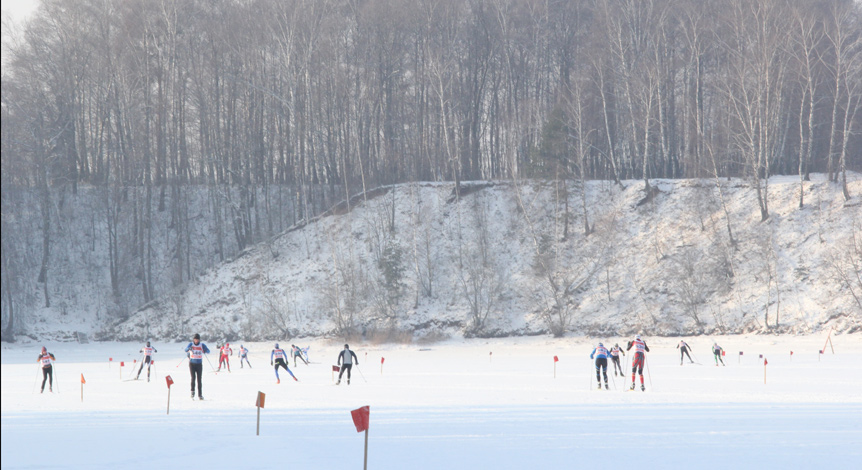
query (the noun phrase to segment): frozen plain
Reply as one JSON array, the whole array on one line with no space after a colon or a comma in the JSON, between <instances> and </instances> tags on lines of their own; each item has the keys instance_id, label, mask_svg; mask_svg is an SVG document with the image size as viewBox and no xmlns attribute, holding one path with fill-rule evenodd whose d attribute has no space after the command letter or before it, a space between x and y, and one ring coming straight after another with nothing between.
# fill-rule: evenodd
<instances>
[{"instance_id":1,"label":"frozen plain","mask_svg":"<svg viewBox=\"0 0 862 470\"><path fill-rule=\"evenodd\" d=\"M686 338L699 364L679 365L678 338L645 338L649 344L647 392L624 392L631 379L611 376L611 391L595 391L595 374L589 355L596 342L624 344L624 338L520 338L453 340L427 345L351 345L361 361L350 385L333 386L331 367L343 343L319 340L295 340L295 345L310 346L311 365L290 366L300 381L286 380L277 385L268 359L273 343L247 343L253 368L240 368L236 354L231 359L232 372L214 374L205 360L204 401L189 400L189 371L182 351L186 343L152 344L158 349L152 380L127 381L142 343L46 344L57 358L54 393L39 394L37 355L42 343L2 344L2 469L74 469L271 468L334 469L362 468L364 436L355 431L348 411L369 404L371 409L368 467L374 469L671 468L718 469L857 468L862 454L862 378L856 366L862 353L862 335L838 335L818 359L826 334L807 336L742 336ZM726 349L725 367L715 367L710 349L714 339ZM267 394L258 437L255 433L257 391ZM165 413L168 398L165 376L172 375L170 414ZM216 343L204 340L213 352L208 360L217 367ZM86 378L82 403L80 374ZM768 359L765 384L762 354Z\"/></svg>"}]
</instances>

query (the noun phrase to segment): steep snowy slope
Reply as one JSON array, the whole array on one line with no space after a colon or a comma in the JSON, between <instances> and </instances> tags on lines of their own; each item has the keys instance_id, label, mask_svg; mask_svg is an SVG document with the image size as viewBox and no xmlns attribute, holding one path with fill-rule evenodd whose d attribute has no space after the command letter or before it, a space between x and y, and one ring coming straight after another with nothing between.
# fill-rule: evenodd
<instances>
[{"instance_id":1,"label":"steep snowy slope","mask_svg":"<svg viewBox=\"0 0 862 470\"><path fill-rule=\"evenodd\" d=\"M456 198L451 184L408 184L378 190L243 252L240 256L211 270L173 294L146 305L127 320L102 332L106 338L180 340L197 331L211 338L256 339L330 335L359 336L372 340L437 339L450 336L494 336L545 334L627 334L638 330L656 335L777 331L806 332L832 327L848 333L862 328L862 205L857 197L845 203L839 187L817 174L804 186L806 206L798 208L800 182L790 177L771 178L768 188L770 218L762 223L754 191L740 180L722 181L720 191L715 180L654 180L652 196L647 199L642 181L627 181L621 186L602 181L564 187L543 181L467 183ZM862 193L862 177L852 174L851 195Z\"/></svg>"}]
</instances>

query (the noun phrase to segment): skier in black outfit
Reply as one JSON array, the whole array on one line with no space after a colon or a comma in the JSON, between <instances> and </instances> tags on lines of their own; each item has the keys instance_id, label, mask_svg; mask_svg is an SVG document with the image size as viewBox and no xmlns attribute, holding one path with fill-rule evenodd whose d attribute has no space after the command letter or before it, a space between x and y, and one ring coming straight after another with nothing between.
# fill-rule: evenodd
<instances>
[{"instance_id":1,"label":"skier in black outfit","mask_svg":"<svg viewBox=\"0 0 862 470\"><path fill-rule=\"evenodd\" d=\"M145 358L142 362L136 377L136 380L139 379L141 372L145 364L148 370L147 379L148 383L150 380L150 365L152 361L152 354L157 352L156 348L152 347L150 341L147 341L146 346L139 351L145 354Z\"/></svg>"},{"instance_id":2,"label":"skier in black outfit","mask_svg":"<svg viewBox=\"0 0 862 470\"><path fill-rule=\"evenodd\" d=\"M614 375L617 376L617 370L619 370L619 376L624 377L623 369L622 369L620 361L620 354L625 355L625 353L619 346L617 342L610 351L610 357L614 365Z\"/></svg>"},{"instance_id":3,"label":"skier in black outfit","mask_svg":"<svg viewBox=\"0 0 862 470\"><path fill-rule=\"evenodd\" d=\"M717 367L720 360L722 366L725 366L725 363L724 363L722 358L721 357L723 350L724 349L719 346L716 341L712 348L716 364Z\"/></svg>"},{"instance_id":4,"label":"skier in black outfit","mask_svg":"<svg viewBox=\"0 0 862 470\"><path fill-rule=\"evenodd\" d=\"M342 376L346 370L347 372L347 384L350 385L351 371L354 361L358 367L358 359L354 352L349 349L349 345L345 344L343 350L339 354L337 364L341 366L338 380L336 385L340 384Z\"/></svg>"},{"instance_id":5,"label":"skier in black outfit","mask_svg":"<svg viewBox=\"0 0 862 470\"><path fill-rule=\"evenodd\" d=\"M309 364L308 363L305 359L302 354L302 349L292 344L291 347L291 354L293 357L294 362L294 366L297 367L297 358L298 358L303 361L307 366Z\"/></svg>"},{"instance_id":6,"label":"skier in black outfit","mask_svg":"<svg viewBox=\"0 0 862 470\"><path fill-rule=\"evenodd\" d=\"M53 368L52 364L55 359L54 354L47 352L47 348L43 346L37 360L37 362L41 363L42 368L43 380L41 387L40 393L44 393L44 387L47 379L49 384L49 391L52 392L53 376ZM48 379L50 375L50 381Z\"/></svg>"},{"instance_id":7,"label":"skier in black outfit","mask_svg":"<svg viewBox=\"0 0 862 470\"><path fill-rule=\"evenodd\" d=\"M677 347L680 351L681 356L680 357L680 365L683 366L683 361L684 355L688 356L690 363L694 363L689 353L690 347L684 340L681 340Z\"/></svg>"}]
</instances>

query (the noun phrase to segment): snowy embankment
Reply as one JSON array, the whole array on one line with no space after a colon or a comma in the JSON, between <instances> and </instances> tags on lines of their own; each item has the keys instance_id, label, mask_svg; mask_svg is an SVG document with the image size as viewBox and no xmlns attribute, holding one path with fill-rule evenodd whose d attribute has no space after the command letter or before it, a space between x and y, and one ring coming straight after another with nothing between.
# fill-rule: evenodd
<instances>
[{"instance_id":1,"label":"snowy embankment","mask_svg":"<svg viewBox=\"0 0 862 470\"><path fill-rule=\"evenodd\" d=\"M647 202L642 181L625 181L622 186L596 181L587 183L586 192L570 183L567 207L550 181L465 183L460 200L452 197L452 184L406 184L378 191L375 197L336 211L248 250L235 259L208 271L176 293L149 304L123 322L108 329L105 338L183 340L196 331L221 339L359 335L372 340L476 336L493 337L552 333L681 335L768 332L810 333L833 328L848 333L862 329L862 284L857 273L862 261L862 206L857 199L845 202L839 185L828 183L823 175L803 183L806 205L799 209L800 181L791 177L771 177L768 192L770 218L763 223L753 189L742 180L721 180L720 192L714 180L652 180L655 191ZM862 179L855 172L848 183L852 194L862 193ZM592 234L583 235L585 205Z\"/></svg>"},{"instance_id":2,"label":"snowy embankment","mask_svg":"<svg viewBox=\"0 0 862 470\"><path fill-rule=\"evenodd\" d=\"M647 392L623 392L630 377L611 377L611 391L595 391L595 376L589 354L598 339L530 337L483 340L452 340L426 347L352 344L361 362L350 385L333 386L331 365L342 345L315 340L294 343L310 347L311 364L292 367L300 382L288 380L277 385L269 361L270 343L246 343L254 369L241 368L234 355L231 373L213 373L205 361L204 401L190 400L188 371L182 351L185 344L155 343L158 352L152 381L129 381L131 368L118 369L118 361L131 362L139 357L140 343L47 344L57 358L55 393L38 394L37 345L2 344L2 465L3 469L48 468L182 468L190 464L203 468L269 469L281 466L314 469L362 468L363 437L355 431L348 411L367 404L371 407L369 469L496 468L597 468L633 465L640 469L681 467L703 469L753 468L853 468L862 456L862 378L854 369L862 350L862 336L834 335L823 356L818 354L827 336L731 336L714 338L727 351L726 366L715 366L710 349L713 338L690 339L696 363L680 365L675 339L646 338L652 352L648 354ZM266 406L261 412L260 436L255 436L255 396L258 391L266 392ZM166 414L168 373L173 377L170 414ZM86 378L83 402L80 395L80 374ZM609 338L604 344L624 343L623 338ZM765 385L762 353L768 360Z\"/></svg>"}]
</instances>

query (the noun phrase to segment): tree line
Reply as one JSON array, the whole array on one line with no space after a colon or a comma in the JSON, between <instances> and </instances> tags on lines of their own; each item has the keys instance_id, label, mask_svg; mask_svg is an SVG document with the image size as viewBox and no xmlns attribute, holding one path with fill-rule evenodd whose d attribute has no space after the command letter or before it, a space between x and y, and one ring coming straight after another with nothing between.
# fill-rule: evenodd
<instances>
[{"instance_id":1,"label":"tree line","mask_svg":"<svg viewBox=\"0 0 862 470\"><path fill-rule=\"evenodd\" d=\"M210 206L205 223L229 229L213 253L222 258L279 231L273 214L299 221L315 216L331 203L381 185L410 182L486 180L524 178L642 180L649 193L651 178L743 177L751 184L762 219L769 218L768 175L798 175L800 183L812 172L822 172L847 192L846 171L861 168L862 6L851 0L594 0L572 1L490 0L46 0L20 30L4 25L2 93L2 176L4 217L14 211L8 187L35 190L39 223L38 277L49 305L47 281L51 263L51 234L59 221L52 214L67 194L77 195L80 184L100 188L105 205L96 216L106 224L114 296L119 296L124 251L133 250L141 303L193 276L188 224L201 224L189 211L190 188L205 188ZM168 282L153 274L153 220L166 213L178 266ZM4 229L4 283L13 278Z\"/></svg>"}]
</instances>

